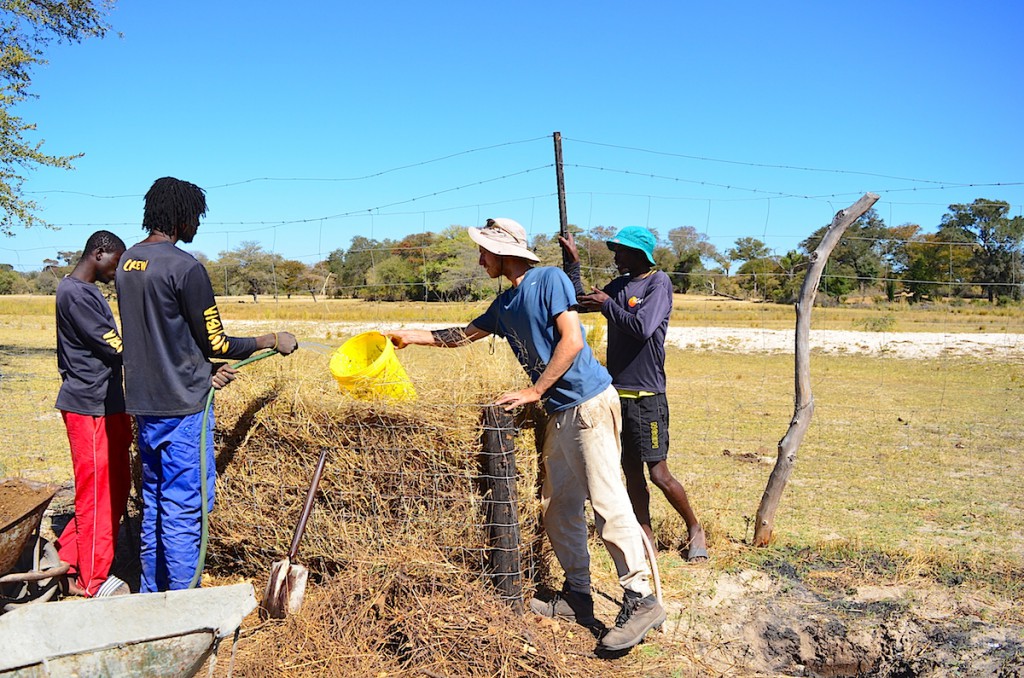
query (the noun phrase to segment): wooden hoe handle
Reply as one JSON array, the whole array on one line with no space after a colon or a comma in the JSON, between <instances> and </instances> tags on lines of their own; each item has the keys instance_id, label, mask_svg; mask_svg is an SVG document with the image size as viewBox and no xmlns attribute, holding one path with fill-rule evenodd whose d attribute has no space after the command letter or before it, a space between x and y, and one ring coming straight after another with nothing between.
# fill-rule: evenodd
<instances>
[{"instance_id":1,"label":"wooden hoe handle","mask_svg":"<svg viewBox=\"0 0 1024 678\"><path fill-rule=\"evenodd\" d=\"M296 529L288 554L288 559L291 560L295 558L297 554L299 544L304 533L307 521L311 513L313 507L314 499L322 474L325 464L327 452L325 447L321 453L310 487L307 494L304 506L300 515Z\"/></svg>"}]
</instances>

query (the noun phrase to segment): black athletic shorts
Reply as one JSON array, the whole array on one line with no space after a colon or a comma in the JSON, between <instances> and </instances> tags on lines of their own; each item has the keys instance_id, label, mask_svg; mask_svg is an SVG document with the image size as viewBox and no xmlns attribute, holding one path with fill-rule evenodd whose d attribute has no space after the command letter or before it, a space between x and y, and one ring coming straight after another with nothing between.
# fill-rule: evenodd
<instances>
[{"instance_id":1,"label":"black athletic shorts","mask_svg":"<svg viewBox=\"0 0 1024 678\"><path fill-rule=\"evenodd\" d=\"M640 458L643 462L652 463L666 460L669 446L669 411L666 393L644 396L636 398L620 398L622 417L622 454L624 458Z\"/></svg>"}]
</instances>

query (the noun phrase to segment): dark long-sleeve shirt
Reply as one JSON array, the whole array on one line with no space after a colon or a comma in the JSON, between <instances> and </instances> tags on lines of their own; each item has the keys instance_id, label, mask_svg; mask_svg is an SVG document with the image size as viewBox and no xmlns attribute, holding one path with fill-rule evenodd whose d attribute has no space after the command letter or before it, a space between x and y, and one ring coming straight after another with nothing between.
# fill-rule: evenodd
<instances>
[{"instance_id":1,"label":"dark long-sleeve shirt","mask_svg":"<svg viewBox=\"0 0 1024 678\"><path fill-rule=\"evenodd\" d=\"M57 409L78 414L97 416L121 413L126 410L122 382L122 342L109 306L96 285L68 276L59 281L56 297L57 364L62 383L55 405Z\"/></svg>"},{"instance_id":2,"label":"dark long-sleeve shirt","mask_svg":"<svg viewBox=\"0 0 1024 678\"><path fill-rule=\"evenodd\" d=\"M611 297L602 306L602 313L608 320L608 341L607 366L616 388L661 393L666 392L665 359L665 343L673 299L671 279L664 272L656 271L641 279L622 276L612 281L603 291Z\"/></svg>"},{"instance_id":3,"label":"dark long-sleeve shirt","mask_svg":"<svg viewBox=\"0 0 1024 678\"><path fill-rule=\"evenodd\" d=\"M160 416L182 416L202 411L210 388L213 369L210 358L240 359L250 356L256 349L256 339L226 336L206 269L194 257L169 242L138 243L121 256L116 282L124 345L125 395L128 412L135 415Z\"/></svg>"},{"instance_id":4,"label":"dark long-sleeve shirt","mask_svg":"<svg viewBox=\"0 0 1024 678\"><path fill-rule=\"evenodd\" d=\"M606 363L616 389L660 393L666 392L665 359L665 343L669 319L672 310L673 290L670 277L662 271L655 271L637 280L628 275L620 276L602 289L610 298L602 306L601 312L608 320L608 345ZM579 263L569 266L567 273L572 281L578 297L583 294Z\"/></svg>"}]
</instances>

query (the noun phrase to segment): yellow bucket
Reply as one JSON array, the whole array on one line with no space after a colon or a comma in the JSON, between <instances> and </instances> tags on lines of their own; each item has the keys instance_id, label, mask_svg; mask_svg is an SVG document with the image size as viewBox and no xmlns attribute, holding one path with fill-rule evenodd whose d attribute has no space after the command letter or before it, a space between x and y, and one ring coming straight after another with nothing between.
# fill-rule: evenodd
<instances>
[{"instance_id":1,"label":"yellow bucket","mask_svg":"<svg viewBox=\"0 0 1024 678\"><path fill-rule=\"evenodd\" d=\"M389 339L379 332L374 331L353 336L335 351L330 361L330 370L342 391L347 391L357 398L368 399L383 397L399 400L415 400L416 392L404 369L398 360L394 347Z\"/></svg>"}]
</instances>

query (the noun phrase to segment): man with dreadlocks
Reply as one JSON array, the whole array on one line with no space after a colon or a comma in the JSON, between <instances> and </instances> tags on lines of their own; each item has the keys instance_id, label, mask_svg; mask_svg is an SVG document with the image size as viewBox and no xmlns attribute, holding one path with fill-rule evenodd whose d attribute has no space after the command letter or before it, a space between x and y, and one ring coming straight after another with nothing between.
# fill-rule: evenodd
<instances>
[{"instance_id":1,"label":"man with dreadlocks","mask_svg":"<svg viewBox=\"0 0 1024 678\"><path fill-rule=\"evenodd\" d=\"M214 416L210 411L206 438L207 478L200 479L200 446L203 412L210 387L221 388L234 379L236 371L224 363L215 370L210 358L242 359L261 349L275 349L286 356L298 348L293 334L281 332L246 338L226 336L207 271L193 256L178 248L176 242L191 243L207 208L204 190L191 183L170 177L157 179L145 196L143 228L150 235L124 253L116 280L124 344L125 392L127 411L136 417L141 462L144 509L141 537L142 593L188 588L199 564L202 507L200 482L208 484L208 510L213 506L215 475L213 444Z\"/></svg>"},{"instance_id":2,"label":"man with dreadlocks","mask_svg":"<svg viewBox=\"0 0 1024 678\"><path fill-rule=\"evenodd\" d=\"M108 303L94 282L112 282L126 244L110 231L101 230L91 234L73 271L59 282L56 293L57 367L62 380L55 407L60 410L67 430L75 480L75 514L57 541L59 558L71 565L71 577L67 583L69 593L87 597L99 597L129 593L128 584L109 572L114 559L119 525L127 503L131 475L129 451L132 437L131 419L126 413L122 380L122 341Z\"/></svg>"}]
</instances>

